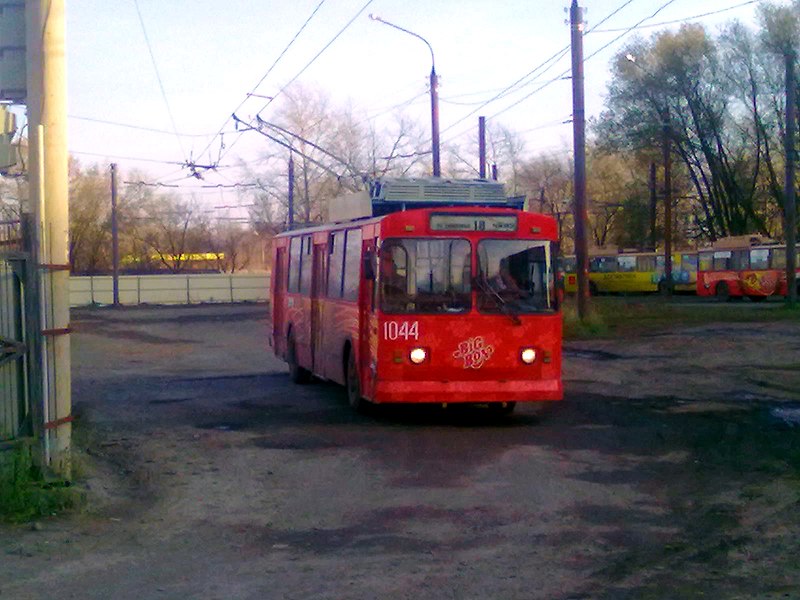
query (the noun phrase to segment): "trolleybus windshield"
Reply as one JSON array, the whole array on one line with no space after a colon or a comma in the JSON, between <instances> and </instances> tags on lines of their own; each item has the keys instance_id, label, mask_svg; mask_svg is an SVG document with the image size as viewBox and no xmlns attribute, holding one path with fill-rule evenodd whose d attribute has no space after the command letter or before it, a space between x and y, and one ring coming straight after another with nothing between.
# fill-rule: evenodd
<instances>
[{"instance_id":1,"label":"trolleybus windshield","mask_svg":"<svg viewBox=\"0 0 800 600\"><path fill-rule=\"evenodd\" d=\"M381 291L381 308L384 312L397 313L456 313L469 311L471 307L471 287L470 283L471 247L467 240L448 238L394 238L383 241L380 252L379 286Z\"/></svg>"},{"instance_id":2,"label":"trolleybus windshield","mask_svg":"<svg viewBox=\"0 0 800 600\"><path fill-rule=\"evenodd\" d=\"M518 314L545 312L557 310L557 298L555 276L553 265L553 245L547 241L486 239L478 243L477 305L480 312L488 313L503 312L508 313L509 309Z\"/></svg>"}]
</instances>

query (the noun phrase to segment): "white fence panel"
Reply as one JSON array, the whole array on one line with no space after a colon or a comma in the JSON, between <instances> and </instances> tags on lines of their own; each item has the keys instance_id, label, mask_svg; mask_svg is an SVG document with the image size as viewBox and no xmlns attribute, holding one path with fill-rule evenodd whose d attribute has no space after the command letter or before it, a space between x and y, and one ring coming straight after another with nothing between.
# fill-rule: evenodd
<instances>
[{"instance_id":1,"label":"white fence panel","mask_svg":"<svg viewBox=\"0 0 800 600\"><path fill-rule=\"evenodd\" d=\"M241 273L243 274L147 275L138 276L128 275L119 277L119 287L120 303L124 305L149 304L188 304L197 303L262 302L268 300L270 273ZM70 306L82 306L94 304L113 304L113 280L111 276L72 276L70 280Z\"/></svg>"}]
</instances>

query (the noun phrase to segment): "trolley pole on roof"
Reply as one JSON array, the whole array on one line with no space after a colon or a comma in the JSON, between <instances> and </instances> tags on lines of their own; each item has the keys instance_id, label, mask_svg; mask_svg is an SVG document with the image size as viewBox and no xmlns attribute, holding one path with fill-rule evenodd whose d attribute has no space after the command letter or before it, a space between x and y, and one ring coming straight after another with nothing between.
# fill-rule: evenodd
<instances>
[{"instance_id":1,"label":"trolley pole on roof","mask_svg":"<svg viewBox=\"0 0 800 600\"><path fill-rule=\"evenodd\" d=\"M796 235L797 222L796 217L795 164L797 153L795 146L796 104L796 84L794 66L797 54L793 51L786 51L785 56L786 84L786 114L785 137L785 223L786 257L787 301L788 307L795 307L797 303L797 289L796 268L797 264Z\"/></svg>"},{"instance_id":2,"label":"trolley pole on roof","mask_svg":"<svg viewBox=\"0 0 800 600\"><path fill-rule=\"evenodd\" d=\"M588 317L589 306L588 255L588 247L586 234L587 226L585 153L585 120L584 97L583 54L582 38L584 26L581 8L577 5L577 0L573 0L570 11L572 62L573 120L574 160L574 213L577 292L577 310L579 318L583 321Z\"/></svg>"}]
</instances>

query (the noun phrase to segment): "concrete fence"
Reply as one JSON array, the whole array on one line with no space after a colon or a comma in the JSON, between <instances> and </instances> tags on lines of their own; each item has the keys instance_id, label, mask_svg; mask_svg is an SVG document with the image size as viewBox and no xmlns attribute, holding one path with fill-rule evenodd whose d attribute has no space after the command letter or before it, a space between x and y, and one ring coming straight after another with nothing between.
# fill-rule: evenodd
<instances>
[{"instance_id":1,"label":"concrete fence","mask_svg":"<svg viewBox=\"0 0 800 600\"><path fill-rule=\"evenodd\" d=\"M236 274L213 274L128 275L119 277L119 302L124 305L151 304L184 304L207 303L250 302L268 301L269 295L270 273L238 273ZM82 306L94 304L113 304L113 282L111 276L71 276L70 281L70 306Z\"/></svg>"}]
</instances>

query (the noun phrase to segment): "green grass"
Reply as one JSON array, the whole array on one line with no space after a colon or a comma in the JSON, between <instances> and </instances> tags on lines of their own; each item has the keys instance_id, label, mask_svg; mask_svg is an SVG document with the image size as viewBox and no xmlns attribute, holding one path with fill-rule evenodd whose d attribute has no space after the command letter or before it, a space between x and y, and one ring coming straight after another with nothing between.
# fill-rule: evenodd
<instances>
[{"instance_id":1,"label":"green grass","mask_svg":"<svg viewBox=\"0 0 800 600\"><path fill-rule=\"evenodd\" d=\"M751 306L746 301L721 304L673 301L651 296L628 297L622 296L604 296L590 298L590 316L584 321L578 320L575 298L570 296L564 304L564 339L582 339L602 337L618 337L669 330L674 327L702 325L712 323L730 323L791 321L800 322L800 308L790 309L784 305L765 308Z\"/></svg>"},{"instance_id":2,"label":"green grass","mask_svg":"<svg viewBox=\"0 0 800 600\"><path fill-rule=\"evenodd\" d=\"M24 443L17 443L8 450L0 451L0 521L15 523L23 523L78 507L82 501L82 494L67 481L46 479L33 461L30 446Z\"/></svg>"}]
</instances>

